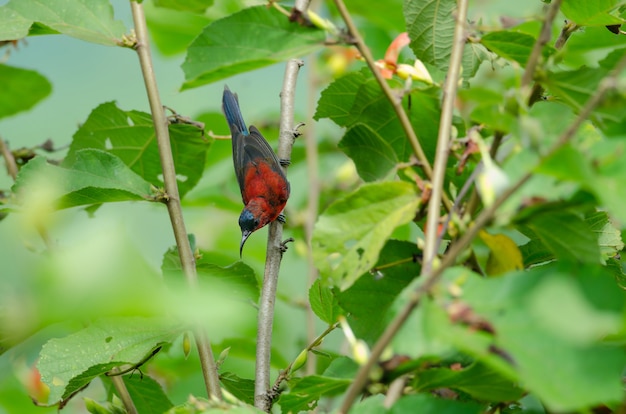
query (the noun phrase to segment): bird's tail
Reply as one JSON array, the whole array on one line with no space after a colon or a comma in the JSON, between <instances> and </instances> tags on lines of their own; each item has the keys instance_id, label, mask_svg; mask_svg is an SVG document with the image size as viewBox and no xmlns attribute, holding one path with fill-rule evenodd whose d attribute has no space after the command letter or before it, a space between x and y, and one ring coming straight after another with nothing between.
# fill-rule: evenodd
<instances>
[{"instance_id":1,"label":"bird's tail","mask_svg":"<svg viewBox=\"0 0 626 414\"><path fill-rule=\"evenodd\" d=\"M227 119L229 126L231 130L231 134L233 134L233 125L237 127L238 131L246 135L250 134L249 133L242 116L240 108L238 102L237 95L231 92L229 88L225 86L223 97L223 103L222 108L225 115Z\"/></svg>"}]
</instances>

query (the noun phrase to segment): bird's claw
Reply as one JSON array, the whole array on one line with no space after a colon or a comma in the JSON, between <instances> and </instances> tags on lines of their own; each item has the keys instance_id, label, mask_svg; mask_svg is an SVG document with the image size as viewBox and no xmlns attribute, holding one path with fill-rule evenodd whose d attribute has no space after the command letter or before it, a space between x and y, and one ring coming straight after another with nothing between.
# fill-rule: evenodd
<instances>
[{"instance_id":1,"label":"bird's claw","mask_svg":"<svg viewBox=\"0 0 626 414\"><path fill-rule=\"evenodd\" d=\"M286 223L286 216L282 213L280 213L277 218L278 221L283 224Z\"/></svg>"},{"instance_id":2,"label":"bird's claw","mask_svg":"<svg viewBox=\"0 0 626 414\"><path fill-rule=\"evenodd\" d=\"M279 163L282 167L286 167L290 166L291 162L290 159L279 159Z\"/></svg>"},{"instance_id":3,"label":"bird's claw","mask_svg":"<svg viewBox=\"0 0 626 414\"><path fill-rule=\"evenodd\" d=\"M294 138L297 138L302 135L302 134L303 133L298 130L306 125L306 124L302 122L300 122L295 126L293 131L292 132Z\"/></svg>"},{"instance_id":4,"label":"bird's claw","mask_svg":"<svg viewBox=\"0 0 626 414\"><path fill-rule=\"evenodd\" d=\"M286 252L288 248L287 245L287 243L296 241L294 239L290 237L285 240L280 244L279 248L282 254Z\"/></svg>"}]
</instances>

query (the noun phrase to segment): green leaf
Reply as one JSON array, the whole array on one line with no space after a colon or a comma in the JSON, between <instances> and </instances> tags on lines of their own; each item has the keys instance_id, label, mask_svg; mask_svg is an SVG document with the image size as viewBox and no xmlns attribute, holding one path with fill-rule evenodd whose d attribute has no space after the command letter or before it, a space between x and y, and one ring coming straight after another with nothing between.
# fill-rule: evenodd
<instances>
[{"instance_id":1,"label":"green leaf","mask_svg":"<svg viewBox=\"0 0 626 414\"><path fill-rule=\"evenodd\" d=\"M7 9L4 16L0 15L0 17L17 16L17 31L14 26L12 32L20 34L27 21L29 28L35 21L59 32L89 42L112 46L117 45L123 35L127 30L122 22L114 19L113 8L108 0L13 0L0 9Z\"/></svg>"},{"instance_id":2,"label":"green leaf","mask_svg":"<svg viewBox=\"0 0 626 414\"><path fill-rule=\"evenodd\" d=\"M108 408L101 404L87 397L82 397L85 403L85 407L90 414L115 414L118 412L112 408Z\"/></svg>"},{"instance_id":3,"label":"green leaf","mask_svg":"<svg viewBox=\"0 0 626 414\"><path fill-rule=\"evenodd\" d=\"M426 394L420 394L416 395L411 395L402 397L394 404L389 412L390 414L423 413L456 414L478 414L484 412L486 408L475 402L464 402L447 399L439 398Z\"/></svg>"},{"instance_id":4,"label":"green leaf","mask_svg":"<svg viewBox=\"0 0 626 414\"><path fill-rule=\"evenodd\" d=\"M350 325L357 337L373 342L384 330L390 318L388 312L395 299L412 280L419 276L421 267L418 261L419 252L415 243L393 240L388 240L380 253L380 257L373 270L359 277L353 285L346 290L338 294L339 305L350 314ZM371 311L376 308L376 312Z\"/></svg>"},{"instance_id":5,"label":"green leaf","mask_svg":"<svg viewBox=\"0 0 626 414\"><path fill-rule=\"evenodd\" d=\"M623 394L621 379L626 360L626 355L621 347L602 342L604 337L621 330L625 300L623 293L617 288L612 274L600 266L547 265L499 278L471 278L463 287L463 296L477 313L486 318L493 324L495 345L508 354L521 386L540 398L550 411L567 412L583 410L587 407L621 401Z\"/></svg>"},{"instance_id":6,"label":"green leaf","mask_svg":"<svg viewBox=\"0 0 626 414\"><path fill-rule=\"evenodd\" d=\"M111 101L100 105L92 111L88 118L73 137L72 143L64 164L72 163L76 152L81 149L88 148L95 148L109 152L117 156L136 173L156 187L162 187L162 171L157 141L151 116L146 113L138 111L124 111L120 109ZM179 192L182 197L197 184L203 172L207 152L211 142L202 139L201 132L194 126L182 124L174 124L169 127L172 151L176 168Z\"/></svg>"},{"instance_id":7,"label":"green leaf","mask_svg":"<svg viewBox=\"0 0 626 414\"><path fill-rule=\"evenodd\" d=\"M529 56L536 41L534 37L524 33L505 31L488 32L481 40L481 43L490 50L503 58L517 62L522 66L526 65ZM544 47L542 51L543 56L547 57L555 52L555 49L551 47Z\"/></svg>"},{"instance_id":8,"label":"green leaf","mask_svg":"<svg viewBox=\"0 0 626 414\"><path fill-rule=\"evenodd\" d=\"M21 194L23 201L29 193L40 191L45 188L55 206L60 209L83 205L97 204L107 202L144 200L150 197L151 189L150 185L126 166L120 159L109 153L97 150L84 150L76 152L73 163L62 168L48 163L44 157L36 157L23 167L19 173L13 191Z\"/></svg>"},{"instance_id":9,"label":"green leaf","mask_svg":"<svg viewBox=\"0 0 626 414\"><path fill-rule=\"evenodd\" d=\"M413 152L412 148L394 110L374 78L368 72L355 72L347 75L332 83L327 89L323 91L316 110L315 119L329 118L339 125L349 127L348 131L340 143L340 147L352 158L363 179L370 181L382 178L399 162L408 161ZM406 107L412 125L427 156L434 156L440 115L439 88L434 87L424 90L414 90L402 103ZM401 87L400 83L392 79L392 86Z\"/></svg>"},{"instance_id":10,"label":"green leaf","mask_svg":"<svg viewBox=\"0 0 626 414\"><path fill-rule=\"evenodd\" d=\"M542 81L551 94L576 110L579 111L596 92L600 81L607 76L616 59L626 53L626 49L622 48L614 51L603 60L599 62L600 68L584 67L576 70L551 73ZM606 123L620 123L626 116L626 99L619 94L609 94L594 111L592 120L596 121L601 128L606 128Z\"/></svg>"},{"instance_id":11,"label":"green leaf","mask_svg":"<svg viewBox=\"0 0 626 414\"><path fill-rule=\"evenodd\" d=\"M359 175L366 181L374 181L386 175L397 165L398 161L394 150L383 137L366 125L361 124L357 124L348 130L342 139L339 144L339 148L347 154L355 163Z\"/></svg>"},{"instance_id":12,"label":"green leaf","mask_svg":"<svg viewBox=\"0 0 626 414\"><path fill-rule=\"evenodd\" d=\"M540 213L532 216L526 224L549 250L553 252L557 259L577 263L600 263L600 252L597 237L590 229L588 225L579 215L566 211L560 212L552 212Z\"/></svg>"},{"instance_id":13,"label":"green leaf","mask_svg":"<svg viewBox=\"0 0 626 414\"><path fill-rule=\"evenodd\" d=\"M0 41L8 41L20 39L27 36L32 23L30 19L25 18L16 11L8 7L0 7Z\"/></svg>"},{"instance_id":14,"label":"green leaf","mask_svg":"<svg viewBox=\"0 0 626 414\"><path fill-rule=\"evenodd\" d=\"M256 303L258 300L260 292L258 283L253 269L245 263L240 261L228 266L220 266L210 262L210 259L206 258L207 254L200 253L200 257L196 262L196 267L199 281L204 288L216 290L220 288L223 290L222 295L227 295L234 299ZM162 265L162 270L165 277L170 280L175 279L180 280L183 276L177 247L172 247L164 254Z\"/></svg>"},{"instance_id":15,"label":"green leaf","mask_svg":"<svg viewBox=\"0 0 626 414\"><path fill-rule=\"evenodd\" d=\"M354 122L351 113L351 109L355 104L358 90L370 78L363 72L351 72L346 75L332 82L321 94L314 117L318 121L323 118L328 118L335 122L338 126L351 126Z\"/></svg>"},{"instance_id":16,"label":"green leaf","mask_svg":"<svg viewBox=\"0 0 626 414\"><path fill-rule=\"evenodd\" d=\"M400 28L404 26L404 18L402 14L402 10L403 0L388 0L384 2L364 2L360 0L349 0L344 2L351 14L364 17L366 21L371 22L392 32L398 32Z\"/></svg>"},{"instance_id":17,"label":"green leaf","mask_svg":"<svg viewBox=\"0 0 626 414\"><path fill-rule=\"evenodd\" d=\"M364 185L359 189L334 203L321 215L316 225L312 241L315 260L323 277L330 280L344 290L351 286L359 276L370 270L378 260L380 251L395 228L412 220L419 205L419 198L413 185L405 182L385 182Z\"/></svg>"},{"instance_id":18,"label":"green leaf","mask_svg":"<svg viewBox=\"0 0 626 414\"><path fill-rule=\"evenodd\" d=\"M172 403L165 393L161 385L151 377L146 375L126 375L122 377L131 398L138 412L149 414L160 414L174 405Z\"/></svg>"},{"instance_id":19,"label":"green leaf","mask_svg":"<svg viewBox=\"0 0 626 414\"><path fill-rule=\"evenodd\" d=\"M322 47L326 34L320 29L303 27L295 23L291 23L285 16L273 8L259 6L249 8L211 23L189 47L185 62L181 65L186 76L182 89L193 88L238 74L310 53Z\"/></svg>"},{"instance_id":20,"label":"green leaf","mask_svg":"<svg viewBox=\"0 0 626 414\"><path fill-rule=\"evenodd\" d=\"M128 364L134 365L142 361L161 345L173 341L182 331L182 326L178 323L152 318L131 317L133 318L110 318L98 320L88 327L66 337L52 339L45 344L41 351L37 366L43 382L50 387L49 403L54 403L69 396L78 391L96 377L108 371L113 367Z\"/></svg>"},{"instance_id":21,"label":"green leaf","mask_svg":"<svg viewBox=\"0 0 626 414\"><path fill-rule=\"evenodd\" d=\"M252 336L228 338L219 343L213 343L213 349L223 349L230 348L228 352L228 359L238 358L247 361L253 361L256 357L256 339L252 334ZM273 346L271 352L271 368L283 369L291 362L283 356L278 344L278 346Z\"/></svg>"},{"instance_id":22,"label":"green leaf","mask_svg":"<svg viewBox=\"0 0 626 414\"><path fill-rule=\"evenodd\" d=\"M198 13L203 13L207 8L212 6L215 0L155 0L154 2L155 6L165 8L176 10L184 11L188 11Z\"/></svg>"},{"instance_id":23,"label":"green leaf","mask_svg":"<svg viewBox=\"0 0 626 414\"><path fill-rule=\"evenodd\" d=\"M602 257L605 260L615 256L618 253L624 249L624 244L622 240L620 231L612 222L608 214L603 211L598 211L585 218L585 220L591 231L596 234Z\"/></svg>"},{"instance_id":24,"label":"green leaf","mask_svg":"<svg viewBox=\"0 0 626 414\"><path fill-rule=\"evenodd\" d=\"M553 176L561 180L578 182L586 185L595 181L595 174L591 168L590 163L585 157L582 152L571 145L564 145L550 156L542 160L540 165L537 167L536 172Z\"/></svg>"},{"instance_id":25,"label":"green leaf","mask_svg":"<svg viewBox=\"0 0 626 414\"><path fill-rule=\"evenodd\" d=\"M385 395L381 394L376 394L360 400L353 405L351 412L362 414L387 414L388 410L385 405Z\"/></svg>"},{"instance_id":26,"label":"green leaf","mask_svg":"<svg viewBox=\"0 0 626 414\"><path fill-rule=\"evenodd\" d=\"M219 374L220 381L226 390L232 394L238 399L250 405L254 405L254 382L253 380L241 378L234 373L224 372Z\"/></svg>"},{"instance_id":27,"label":"green leaf","mask_svg":"<svg viewBox=\"0 0 626 414\"><path fill-rule=\"evenodd\" d=\"M521 252L524 259L524 268L527 268L533 265L538 264L545 263L554 260L554 253L550 250L542 243L540 239L536 238L532 238L529 242L519 247ZM524 232L526 236L530 236L525 232Z\"/></svg>"},{"instance_id":28,"label":"green leaf","mask_svg":"<svg viewBox=\"0 0 626 414\"><path fill-rule=\"evenodd\" d=\"M581 26L603 26L623 23L625 21L614 14L619 6L626 3L622 0L564 0L561 5L561 12L570 20Z\"/></svg>"},{"instance_id":29,"label":"green leaf","mask_svg":"<svg viewBox=\"0 0 626 414\"><path fill-rule=\"evenodd\" d=\"M10 66L4 64L0 64L0 77L3 83L3 92L0 96L0 119L30 109L36 104L50 94L52 87L48 80L37 72ZM4 9L0 8L0 11Z\"/></svg>"},{"instance_id":30,"label":"green leaf","mask_svg":"<svg viewBox=\"0 0 626 414\"><path fill-rule=\"evenodd\" d=\"M626 179L626 163L622 162L621 154L626 150L626 141L620 139L607 141L596 144L593 149L598 154L594 159L594 164L596 175L594 181L589 183L596 196L609 211L611 215L621 222L626 222L626 210L623 205L626 195L626 188L623 184Z\"/></svg>"},{"instance_id":31,"label":"green leaf","mask_svg":"<svg viewBox=\"0 0 626 414\"><path fill-rule=\"evenodd\" d=\"M337 320L338 316L342 313L338 303L337 298L333 289L323 285L319 279L314 282L309 290L309 302L312 310L321 320L329 324L334 324Z\"/></svg>"},{"instance_id":32,"label":"green leaf","mask_svg":"<svg viewBox=\"0 0 626 414\"><path fill-rule=\"evenodd\" d=\"M455 23L454 14L456 10L456 0L407 0L404 4L404 13L406 21L406 27L411 40L410 47L418 58L424 62L432 64L444 72L448 69L452 46ZM488 56L481 45L472 44L465 47L463 57L463 75L465 79L472 77L478 69L479 64Z\"/></svg>"},{"instance_id":33,"label":"green leaf","mask_svg":"<svg viewBox=\"0 0 626 414\"><path fill-rule=\"evenodd\" d=\"M278 402L283 413L299 412L304 410L308 411L315 408L319 399L323 397L331 397L339 394L345 390L351 383L359 367L354 361L346 357L340 357L333 360L325 371L323 375L311 375L303 378L293 379L289 382L290 388L288 393L282 393Z\"/></svg>"},{"instance_id":34,"label":"green leaf","mask_svg":"<svg viewBox=\"0 0 626 414\"><path fill-rule=\"evenodd\" d=\"M430 391L439 388L450 388L462 391L468 394L477 400L493 402L515 401L522 397L525 391L517 386L512 381L488 366L480 363L474 363L460 370L454 370L447 368L433 368L422 371L417 374L417 387L419 391Z\"/></svg>"},{"instance_id":35,"label":"green leaf","mask_svg":"<svg viewBox=\"0 0 626 414\"><path fill-rule=\"evenodd\" d=\"M144 7L150 36L159 52L166 56L170 56L184 52L188 46L197 36L212 20L203 14L199 14L188 11L181 11L156 7L150 2L145 2Z\"/></svg>"},{"instance_id":36,"label":"green leaf","mask_svg":"<svg viewBox=\"0 0 626 414\"><path fill-rule=\"evenodd\" d=\"M337 395L344 391L353 382L349 379L340 379L331 377L315 375L311 375L300 379L295 379L290 382L291 387L289 393L282 393L278 402L281 407L282 413L306 411L313 409L317 406L317 402L322 396L327 397Z\"/></svg>"}]
</instances>

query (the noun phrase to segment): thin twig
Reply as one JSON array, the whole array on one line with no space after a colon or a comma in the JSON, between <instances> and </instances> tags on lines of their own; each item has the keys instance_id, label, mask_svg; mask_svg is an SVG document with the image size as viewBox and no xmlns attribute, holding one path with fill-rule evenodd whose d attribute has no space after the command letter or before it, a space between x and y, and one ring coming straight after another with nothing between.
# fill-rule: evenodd
<instances>
[{"instance_id":1,"label":"thin twig","mask_svg":"<svg viewBox=\"0 0 626 414\"><path fill-rule=\"evenodd\" d=\"M10 150L4 140L0 138L0 151L5 161L7 172L12 178L14 182L18 172L18 168L16 163L15 158Z\"/></svg>"},{"instance_id":2,"label":"thin twig","mask_svg":"<svg viewBox=\"0 0 626 414\"><path fill-rule=\"evenodd\" d=\"M138 412L131 397L125 384L122 376L117 375L113 376L109 376L116 390L119 397L123 404L125 409L128 414L138 414Z\"/></svg>"},{"instance_id":3,"label":"thin twig","mask_svg":"<svg viewBox=\"0 0 626 414\"><path fill-rule=\"evenodd\" d=\"M394 380L390 385L385 397L383 405L388 411L392 407L397 400L402 396L404 389L408 379L407 375L402 375Z\"/></svg>"},{"instance_id":4,"label":"thin twig","mask_svg":"<svg viewBox=\"0 0 626 414\"><path fill-rule=\"evenodd\" d=\"M131 0L131 6L137 39L136 48L140 63L153 119L162 168L165 190L168 196L166 203L180 257L181 265L189 285L193 290L198 284L195 264L195 260L187 234L183 217L168 129L168 122L164 112L159 94L151 57L146 21L142 4ZM209 397L221 400L222 396L216 365L209 342L203 328L197 326L194 332L207 393Z\"/></svg>"},{"instance_id":5,"label":"thin twig","mask_svg":"<svg viewBox=\"0 0 626 414\"><path fill-rule=\"evenodd\" d=\"M366 383L370 371L392 339L418 305L423 296L429 292L439 280L444 271L455 263L457 258L469 245L481 229L491 221L499 207L513 194L521 188L532 176L532 171L536 168L532 168L512 186L499 196L491 206L483 210L477 217L473 225L459 240L452 244L450 248L442 260L441 265L433 269L432 273L424 276L424 281L413 293L405 305L387 327L372 349L369 359L359 370L345 397L338 412L346 414ZM626 56L624 56L606 78L600 84L595 93L587 102L574 121L555 143L544 157L544 159L552 155L571 140L580 126L590 116L593 111L602 101L608 91L616 86L618 77L626 67Z\"/></svg>"},{"instance_id":6,"label":"thin twig","mask_svg":"<svg viewBox=\"0 0 626 414\"><path fill-rule=\"evenodd\" d=\"M554 45L555 49L560 50L565 44L570 37L579 27L576 23L566 21ZM541 99L544 91L543 86L539 82L535 82L529 97L528 100L528 106L530 107Z\"/></svg>"},{"instance_id":7,"label":"thin twig","mask_svg":"<svg viewBox=\"0 0 626 414\"><path fill-rule=\"evenodd\" d=\"M440 207L445 179L445 171L449 154L453 114L461 63L465 44L465 24L467 13L467 0L457 0L456 22L449 67L444 87L444 91L437 144L432 181L432 193L429 200L425 234L425 241L423 263L421 274L429 274L438 248L438 237L437 227L440 216Z\"/></svg>"},{"instance_id":8,"label":"thin twig","mask_svg":"<svg viewBox=\"0 0 626 414\"><path fill-rule=\"evenodd\" d=\"M432 180L433 174L432 168L419 142L418 138L404 109L401 100L394 93L376 66L375 62L370 50L364 42L345 5L342 0L335 0L335 4L347 27L355 45L364 59L393 108L400 123L408 139L419 162L419 165L429 180ZM449 211L452 205L445 193L442 197L445 208Z\"/></svg>"},{"instance_id":9,"label":"thin twig","mask_svg":"<svg viewBox=\"0 0 626 414\"><path fill-rule=\"evenodd\" d=\"M283 226L281 222L277 220L270 224L269 228L265 270L258 313L257 341L255 379L255 407L268 412L271 408L271 401L268 396L270 376L271 337L272 333L274 310L279 271L284 247L282 243L282 234ZM279 160L290 160L295 135L294 124L294 108L295 88L297 77L300 67L304 64L302 60L292 59L287 62L281 96L281 112L278 151Z\"/></svg>"},{"instance_id":10,"label":"thin twig","mask_svg":"<svg viewBox=\"0 0 626 414\"><path fill-rule=\"evenodd\" d=\"M553 22L559 10L560 6L562 0L552 0L542 26L541 32L534 45L527 62L525 70L522 77L521 84L522 88L528 87L533 79L542 51L545 45L550 41Z\"/></svg>"}]
</instances>

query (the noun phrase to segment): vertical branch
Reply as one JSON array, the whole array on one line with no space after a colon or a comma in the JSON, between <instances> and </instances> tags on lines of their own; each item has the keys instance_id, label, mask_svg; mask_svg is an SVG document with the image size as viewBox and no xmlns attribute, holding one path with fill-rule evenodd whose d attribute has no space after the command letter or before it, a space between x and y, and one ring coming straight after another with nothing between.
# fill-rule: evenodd
<instances>
[{"instance_id":1,"label":"vertical branch","mask_svg":"<svg viewBox=\"0 0 626 414\"><path fill-rule=\"evenodd\" d=\"M109 377L111 380L123 404L125 409L128 414L139 414L130 395L127 388L121 375L114 375ZM115 369L113 372L117 371Z\"/></svg>"},{"instance_id":2,"label":"vertical branch","mask_svg":"<svg viewBox=\"0 0 626 414\"><path fill-rule=\"evenodd\" d=\"M440 215L440 207L445 178L445 170L448 159L453 113L461 64L465 42L465 24L467 13L467 0L458 0L457 4L456 21L449 67L444 87L442 107L432 181L432 192L429 202L427 219L425 231L426 235L421 275L430 273L438 246L437 239L437 226Z\"/></svg>"},{"instance_id":3,"label":"vertical branch","mask_svg":"<svg viewBox=\"0 0 626 414\"><path fill-rule=\"evenodd\" d=\"M272 400L268 397L268 391L270 387L270 367L271 341L275 300L280 266L283 252L282 233L282 223L274 220L269 227L265 269L258 314L256 362L255 377L255 407L270 412ZM295 133L293 124L295 88L297 77L300 67L304 64L301 60L291 59L287 63L282 91L280 95L281 107L280 127L278 149L277 153L280 160L290 160Z\"/></svg>"},{"instance_id":4,"label":"vertical branch","mask_svg":"<svg viewBox=\"0 0 626 414\"><path fill-rule=\"evenodd\" d=\"M539 36L533 47L527 63L526 68L522 77L521 86L523 88L529 86L532 80L542 52L543 48L551 38L552 24L558 12L562 0L552 0L542 26L542 28Z\"/></svg>"},{"instance_id":5,"label":"vertical branch","mask_svg":"<svg viewBox=\"0 0 626 414\"><path fill-rule=\"evenodd\" d=\"M140 63L153 119L162 168L165 191L168 197L166 203L176 242L183 271L191 288L197 287L197 277L195 265L195 259L190 244L184 222L176 178L176 174L170 142L168 124L160 98L152 63L146 22L142 4L131 0L131 7L137 39L136 48ZM205 332L200 327L196 327L194 336L198 350L208 396L221 399L221 392L217 370L210 345Z\"/></svg>"},{"instance_id":6,"label":"vertical branch","mask_svg":"<svg viewBox=\"0 0 626 414\"><path fill-rule=\"evenodd\" d=\"M18 168L14 157L8 146L4 140L0 137L0 152L5 161L7 172L11 177L15 181L18 172Z\"/></svg>"}]
</instances>

